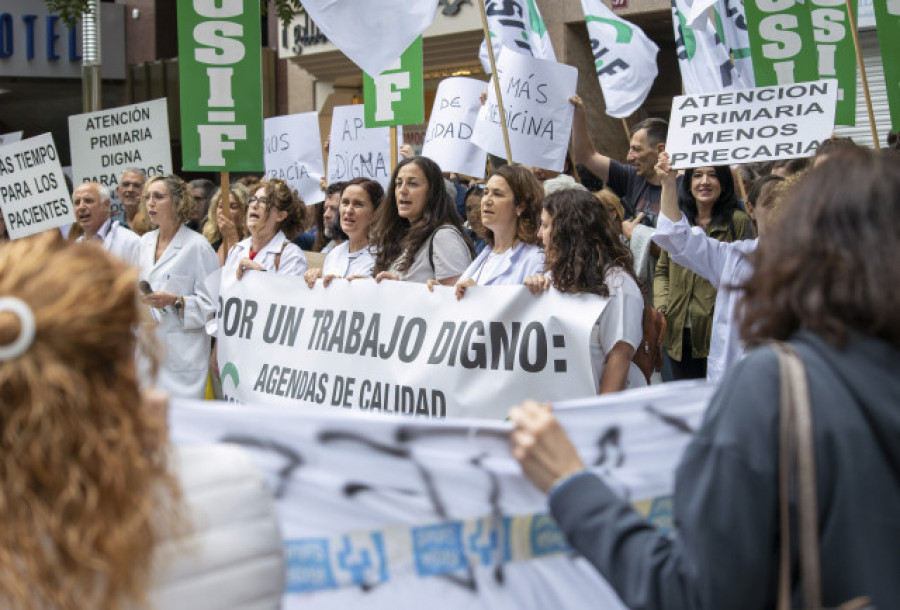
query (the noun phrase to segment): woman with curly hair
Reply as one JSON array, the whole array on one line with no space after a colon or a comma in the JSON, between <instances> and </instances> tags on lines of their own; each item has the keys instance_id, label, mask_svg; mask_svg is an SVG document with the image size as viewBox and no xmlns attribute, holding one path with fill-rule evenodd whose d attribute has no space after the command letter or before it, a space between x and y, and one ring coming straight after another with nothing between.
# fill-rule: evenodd
<instances>
[{"instance_id":1,"label":"woman with curly hair","mask_svg":"<svg viewBox=\"0 0 900 610\"><path fill-rule=\"evenodd\" d=\"M632 359L642 337L643 296L633 275L630 249L618 238L617 220L586 190L567 189L553 193L544 199L539 233L545 248L545 274L528 276L523 283L536 295L553 287L561 292L574 294L589 293L609 298L593 329L591 339L591 358L596 384L601 394L647 385L646 379Z\"/></svg>"},{"instance_id":2,"label":"woman with curly hair","mask_svg":"<svg viewBox=\"0 0 900 610\"><path fill-rule=\"evenodd\" d=\"M175 175L157 175L150 178L144 186L143 197L149 220L156 228L141 237L139 263L143 302L149 307L158 324L156 328L158 339L165 349L165 357L156 383L174 396L203 398L206 383L210 345L204 327L215 311L215 304L206 282L207 277L221 266L208 240L185 225L196 206L185 181Z\"/></svg>"},{"instance_id":3,"label":"woman with curly hair","mask_svg":"<svg viewBox=\"0 0 900 610\"><path fill-rule=\"evenodd\" d=\"M261 180L254 188L247 202L246 223L250 236L236 244L229 252L222 270L223 281L242 277L245 270L269 271L285 275L303 276L307 268L307 260L301 249L291 241L302 229L305 215L304 203L293 189L282 179Z\"/></svg>"},{"instance_id":4,"label":"woman with curly hair","mask_svg":"<svg viewBox=\"0 0 900 610\"><path fill-rule=\"evenodd\" d=\"M515 164L501 166L492 173L488 180L481 199L480 236L486 240L486 246L464 273L456 285L456 296L461 299L467 287L477 285L521 284L527 276L542 272L544 265L544 255L537 234L540 218L543 189L530 168Z\"/></svg>"},{"instance_id":5,"label":"woman with curly hair","mask_svg":"<svg viewBox=\"0 0 900 610\"><path fill-rule=\"evenodd\" d=\"M18 610L114 610L122 608L213 609L266 601L274 608L283 593L284 564L274 512L262 478L241 449L225 446L199 446L174 450L166 441L165 400L157 394L141 394L135 363L136 343L152 341L152 335L135 334L141 314L135 291L136 271L91 243L68 244L55 231L0 245L0 552L0 607ZM221 507L242 506L243 515L201 501L214 496ZM205 543L225 534L230 545ZM145 349L155 366L155 349ZM238 480L246 493L237 495Z\"/></svg>"},{"instance_id":6,"label":"woman with curly hair","mask_svg":"<svg viewBox=\"0 0 900 610\"><path fill-rule=\"evenodd\" d=\"M221 189L217 189L211 199L207 220L203 228L203 234L216 252L221 264L224 264L227 255L231 248L240 241L246 238L249 234L246 224L247 199L248 195L246 188L240 183L233 183L229 189L229 197L227 206L223 205Z\"/></svg>"},{"instance_id":7,"label":"woman with curly hair","mask_svg":"<svg viewBox=\"0 0 900 610\"><path fill-rule=\"evenodd\" d=\"M452 286L471 262L475 249L466 235L453 200L447 191L440 167L428 157L416 156L401 161L393 172L385 203L379 207L374 223L372 241L378 252L375 265L376 280L389 279L425 283L430 279L437 280L440 284Z\"/></svg>"}]
</instances>

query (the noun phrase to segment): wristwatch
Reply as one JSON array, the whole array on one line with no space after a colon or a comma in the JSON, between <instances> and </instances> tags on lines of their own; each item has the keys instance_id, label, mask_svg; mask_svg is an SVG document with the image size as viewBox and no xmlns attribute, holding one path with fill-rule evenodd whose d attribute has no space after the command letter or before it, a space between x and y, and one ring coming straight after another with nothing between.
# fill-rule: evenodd
<instances>
[{"instance_id":1,"label":"wristwatch","mask_svg":"<svg viewBox=\"0 0 900 610\"><path fill-rule=\"evenodd\" d=\"M184 297L182 296L178 296L180 297L177 297L175 302L173 305L173 307L176 312L180 312L184 307Z\"/></svg>"}]
</instances>

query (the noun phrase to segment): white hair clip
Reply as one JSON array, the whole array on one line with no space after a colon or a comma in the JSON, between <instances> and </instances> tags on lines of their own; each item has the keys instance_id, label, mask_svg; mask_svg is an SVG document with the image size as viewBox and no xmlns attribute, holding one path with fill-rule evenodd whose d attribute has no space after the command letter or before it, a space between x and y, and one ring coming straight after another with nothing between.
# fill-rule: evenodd
<instances>
[{"instance_id":1,"label":"white hair clip","mask_svg":"<svg viewBox=\"0 0 900 610\"><path fill-rule=\"evenodd\" d=\"M20 331L18 337L12 342L6 345L0 345L0 361L13 359L25 353L30 347L35 336L36 330L35 318L31 309L24 301L16 297L0 297L0 312L10 312L15 314L20 322Z\"/></svg>"}]
</instances>

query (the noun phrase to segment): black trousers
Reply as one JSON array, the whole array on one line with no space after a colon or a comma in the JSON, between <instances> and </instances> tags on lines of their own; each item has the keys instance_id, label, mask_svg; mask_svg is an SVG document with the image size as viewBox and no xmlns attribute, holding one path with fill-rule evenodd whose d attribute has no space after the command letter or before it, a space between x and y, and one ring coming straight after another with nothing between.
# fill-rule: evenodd
<instances>
[{"instance_id":1,"label":"black trousers","mask_svg":"<svg viewBox=\"0 0 900 610\"><path fill-rule=\"evenodd\" d=\"M707 358L694 358L691 356L692 352L692 344L691 340L690 329L683 329L681 362L677 361L670 357L667 351L664 350L664 362L662 372L663 381L673 381L685 379L702 379L706 377L707 367Z\"/></svg>"}]
</instances>

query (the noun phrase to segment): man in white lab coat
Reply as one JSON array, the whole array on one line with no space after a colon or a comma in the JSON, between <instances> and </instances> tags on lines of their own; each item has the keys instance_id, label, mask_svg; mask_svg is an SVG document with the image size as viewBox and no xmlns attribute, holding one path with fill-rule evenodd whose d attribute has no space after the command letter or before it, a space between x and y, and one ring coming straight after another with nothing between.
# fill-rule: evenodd
<instances>
[{"instance_id":1,"label":"man in white lab coat","mask_svg":"<svg viewBox=\"0 0 900 610\"><path fill-rule=\"evenodd\" d=\"M88 241L95 240L102 244L107 251L133 266L137 267L140 242L140 238L130 230L111 218L109 213L111 197L109 189L97 183L87 182L79 185L73 192L74 211L77 223L85 232L77 241Z\"/></svg>"}]
</instances>

